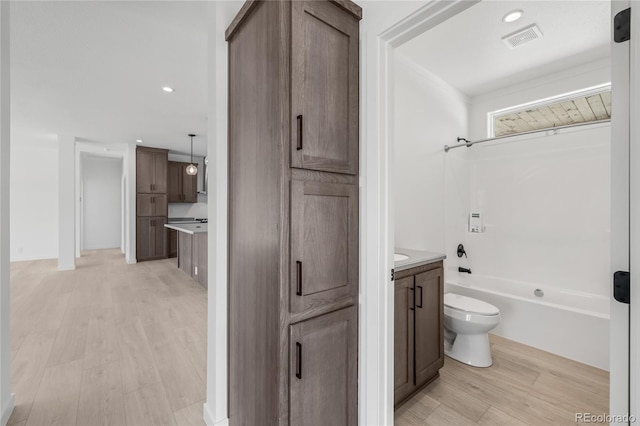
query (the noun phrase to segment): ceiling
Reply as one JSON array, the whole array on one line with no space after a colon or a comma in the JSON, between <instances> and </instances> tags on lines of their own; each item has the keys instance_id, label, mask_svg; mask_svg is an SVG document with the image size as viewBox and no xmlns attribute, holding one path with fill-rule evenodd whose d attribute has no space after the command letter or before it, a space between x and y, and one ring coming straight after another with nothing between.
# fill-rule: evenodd
<instances>
[{"instance_id":1,"label":"ceiling","mask_svg":"<svg viewBox=\"0 0 640 426\"><path fill-rule=\"evenodd\" d=\"M143 145L167 148L180 152L189 152L188 132L199 135L194 140L194 153L202 155L206 153L207 107L207 57L206 2L173 1L143 2L108 1L100 2L22 1L11 3L11 81L12 139L14 143L46 144L56 140L56 134L74 136L85 141L99 143L135 143L136 139L143 139ZM173 87L175 93L162 92L163 85Z\"/></svg>"},{"instance_id":2,"label":"ceiling","mask_svg":"<svg viewBox=\"0 0 640 426\"><path fill-rule=\"evenodd\" d=\"M609 56L610 31L610 5L608 0L592 1L579 0L565 1L545 1L539 0L517 1L498 1L486 0L479 3L401 46L397 51L422 67L434 73L467 96L470 97ZM511 49L504 44L502 38L533 23L537 24L543 34L541 38ZM502 22L503 16L515 9L521 9L525 14L518 20L511 23Z\"/></svg>"}]
</instances>

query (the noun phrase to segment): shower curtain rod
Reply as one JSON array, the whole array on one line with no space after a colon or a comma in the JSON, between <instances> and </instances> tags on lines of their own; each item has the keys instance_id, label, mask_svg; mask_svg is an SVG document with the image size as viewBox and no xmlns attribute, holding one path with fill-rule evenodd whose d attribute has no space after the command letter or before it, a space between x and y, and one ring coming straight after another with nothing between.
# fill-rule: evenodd
<instances>
[{"instance_id":1,"label":"shower curtain rod","mask_svg":"<svg viewBox=\"0 0 640 426\"><path fill-rule=\"evenodd\" d=\"M465 141L465 143L452 146L446 145L444 147L444 152L447 153L451 149L459 148L464 146L471 147L472 145L499 140L511 137L532 134L549 131L561 130L562 129L577 127L588 125L611 122L611 119L604 119L602 120L592 121L584 123L578 123L542 129L528 131L515 134L507 135L496 137L475 141L469 141L464 138L458 138L458 141Z\"/></svg>"}]
</instances>

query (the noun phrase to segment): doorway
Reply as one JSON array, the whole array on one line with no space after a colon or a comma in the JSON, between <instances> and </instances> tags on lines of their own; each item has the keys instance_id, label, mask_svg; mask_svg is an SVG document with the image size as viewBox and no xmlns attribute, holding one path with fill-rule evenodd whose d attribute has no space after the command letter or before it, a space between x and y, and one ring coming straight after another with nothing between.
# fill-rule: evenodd
<instances>
[{"instance_id":1,"label":"doorway","mask_svg":"<svg viewBox=\"0 0 640 426\"><path fill-rule=\"evenodd\" d=\"M123 163L122 158L106 157L85 154L81 155L80 172L81 232L81 250L90 250L122 248L122 185Z\"/></svg>"},{"instance_id":2,"label":"doorway","mask_svg":"<svg viewBox=\"0 0 640 426\"><path fill-rule=\"evenodd\" d=\"M428 13L429 6L426 6L388 30L380 38L384 40L377 53L381 56L383 65L378 71L384 76L382 85L378 86L381 92L389 96L393 95L395 90L393 79L393 68L387 68L394 60L397 47L416 36L416 34L435 26L428 23L429 17L436 15L442 11L432 11ZM393 107L379 107L387 121L383 120L382 129L388 131L381 136L383 152L393 152L393 118L394 111ZM628 388L626 381L628 371L615 371L616 378L612 377L612 382L617 384L616 388L612 390L612 400L627 401L626 397ZM624 346L621 341L617 348L611 343L612 358L621 355L628 360L628 352L626 356ZM612 307L612 322L625 326L625 319L623 315L614 319L613 314L617 309ZM393 160L387 160L386 166L389 174L389 182L393 180ZM393 205L395 195L393 189L386 194L389 205ZM388 241L393 241L393 229L383 229L383 234L387 236ZM615 407L611 405L611 414L626 413L626 409L619 412L620 404ZM393 251L392 244L387 244L387 256L381 256L389 259ZM390 207L387 218L392 224L394 213ZM456 15L460 10L451 13L448 19ZM444 20L440 18L436 25ZM387 158L394 158L388 154ZM614 94L616 88L614 83ZM416 30L421 27L421 31ZM447 250L451 248L447 246Z\"/></svg>"}]
</instances>

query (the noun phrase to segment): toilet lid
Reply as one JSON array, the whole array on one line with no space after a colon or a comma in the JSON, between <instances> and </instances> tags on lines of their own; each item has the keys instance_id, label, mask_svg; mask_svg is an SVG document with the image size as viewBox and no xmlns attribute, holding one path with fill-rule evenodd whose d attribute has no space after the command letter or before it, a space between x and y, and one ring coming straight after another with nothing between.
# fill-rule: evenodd
<instances>
[{"instance_id":1,"label":"toilet lid","mask_svg":"<svg viewBox=\"0 0 640 426\"><path fill-rule=\"evenodd\" d=\"M490 304L473 298L460 295L453 293L447 293L444 297L444 305L450 308L472 313L484 315L495 315L499 314L499 309Z\"/></svg>"}]
</instances>

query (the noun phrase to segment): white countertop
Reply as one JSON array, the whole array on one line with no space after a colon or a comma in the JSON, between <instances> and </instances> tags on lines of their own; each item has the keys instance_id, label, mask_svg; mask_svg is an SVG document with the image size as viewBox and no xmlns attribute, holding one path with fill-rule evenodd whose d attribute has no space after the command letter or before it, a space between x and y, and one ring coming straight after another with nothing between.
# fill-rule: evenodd
<instances>
[{"instance_id":1,"label":"white countertop","mask_svg":"<svg viewBox=\"0 0 640 426\"><path fill-rule=\"evenodd\" d=\"M206 233L208 232L208 224L204 223L172 223L163 225L167 228L172 229L189 234L193 234Z\"/></svg>"},{"instance_id":2,"label":"white countertop","mask_svg":"<svg viewBox=\"0 0 640 426\"><path fill-rule=\"evenodd\" d=\"M446 258L446 254L400 248L395 248L395 253L408 256L408 259L397 261L394 262L394 268L396 272L440 261Z\"/></svg>"}]
</instances>

